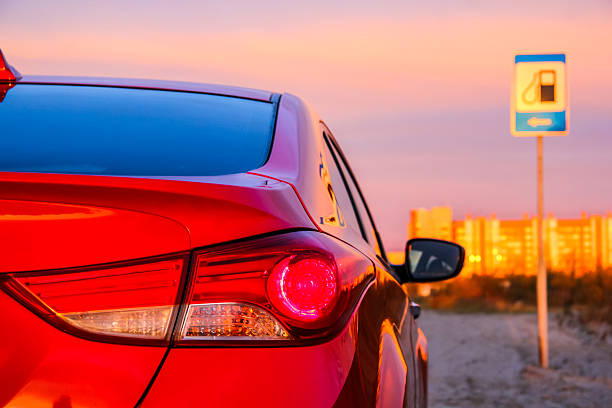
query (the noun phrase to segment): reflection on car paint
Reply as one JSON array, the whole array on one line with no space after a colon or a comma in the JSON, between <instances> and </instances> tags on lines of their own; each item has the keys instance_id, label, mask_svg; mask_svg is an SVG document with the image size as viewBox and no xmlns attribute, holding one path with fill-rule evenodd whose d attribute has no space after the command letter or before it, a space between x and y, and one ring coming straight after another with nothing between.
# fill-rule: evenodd
<instances>
[{"instance_id":1,"label":"reflection on car paint","mask_svg":"<svg viewBox=\"0 0 612 408\"><path fill-rule=\"evenodd\" d=\"M323 182L328 193L331 203L335 210L335 214L333 213L327 216L320 217L320 223L323 224L336 226L345 228L345 222L343 217L339 206L337 202L336 196L333 190L329 173L328 168L323 157L322 153L319 153L320 157L319 168L319 176Z\"/></svg>"}]
</instances>

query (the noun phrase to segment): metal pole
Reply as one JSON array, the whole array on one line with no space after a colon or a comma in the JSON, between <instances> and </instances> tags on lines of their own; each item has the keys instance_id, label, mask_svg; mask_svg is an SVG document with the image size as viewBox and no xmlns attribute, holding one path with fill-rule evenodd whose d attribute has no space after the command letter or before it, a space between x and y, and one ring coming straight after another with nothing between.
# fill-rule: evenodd
<instances>
[{"instance_id":1,"label":"metal pole","mask_svg":"<svg viewBox=\"0 0 612 408\"><path fill-rule=\"evenodd\" d=\"M544 257L543 205L543 138L541 135L537 137L537 203L538 210L537 223L538 245L537 295L538 333L539 358L540 364L543 368L548 368L548 347L547 324L547 282L546 267Z\"/></svg>"}]
</instances>

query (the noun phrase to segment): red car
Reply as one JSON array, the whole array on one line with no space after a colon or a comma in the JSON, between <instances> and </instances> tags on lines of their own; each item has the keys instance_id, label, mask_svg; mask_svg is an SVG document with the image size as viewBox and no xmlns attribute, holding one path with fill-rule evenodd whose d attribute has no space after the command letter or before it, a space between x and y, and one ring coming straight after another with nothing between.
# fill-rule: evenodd
<instances>
[{"instance_id":1,"label":"red car","mask_svg":"<svg viewBox=\"0 0 612 408\"><path fill-rule=\"evenodd\" d=\"M463 263L464 249L450 242L422 239L408 241L406 265L389 264L373 219L349 164L331 131L306 103L296 96L234 87L175 82L97 78L22 76L0 56L0 351L0 407L122 407L233 406L294 407L425 406L427 394L427 340L414 322L420 308L409 300L407 283L446 279L458 275Z\"/></svg>"}]
</instances>

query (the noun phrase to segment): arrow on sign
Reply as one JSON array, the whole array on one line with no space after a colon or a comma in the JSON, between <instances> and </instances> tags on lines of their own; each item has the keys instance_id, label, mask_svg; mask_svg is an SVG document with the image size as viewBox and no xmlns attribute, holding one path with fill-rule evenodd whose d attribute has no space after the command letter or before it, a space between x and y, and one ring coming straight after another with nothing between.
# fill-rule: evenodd
<instances>
[{"instance_id":1,"label":"arrow on sign","mask_svg":"<svg viewBox=\"0 0 612 408\"><path fill-rule=\"evenodd\" d=\"M548 126L552 125L552 119L548 118L543 118L531 117L527 122L529 126L533 127L544 126Z\"/></svg>"}]
</instances>

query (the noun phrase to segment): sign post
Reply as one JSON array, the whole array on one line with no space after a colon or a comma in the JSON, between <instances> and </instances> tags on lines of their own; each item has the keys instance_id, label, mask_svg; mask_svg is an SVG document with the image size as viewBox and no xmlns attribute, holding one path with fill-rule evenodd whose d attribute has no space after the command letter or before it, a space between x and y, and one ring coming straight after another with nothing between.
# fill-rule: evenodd
<instances>
[{"instance_id":1,"label":"sign post","mask_svg":"<svg viewBox=\"0 0 612 408\"><path fill-rule=\"evenodd\" d=\"M541 367L548 367L547 304L547 277L544 253L543 196L543 136L550 136L567 135L569 128L569 109L567 89L566 60L565 54L517 54L515 58L515 63L512 90L511 111L511 134L516 137L537 137L537 248L538 252L537 279L537 303L539 359Z\"/></svg>"},{"instance_id":2,"label":"sign post","mask_svg":"<svg viewBox=\"0 0 612 408\"><path fill-rule=\"evenodd\" d=\"M539 362L542 367L548 368L548 352L547 319L548 315L547 306L547 274L544 256L543 227L543 138L540 134L537 138L537 230L537 246L538 250L537 279L536 287L537 295L538 337Z\"/></svg>"}]
</instances>

